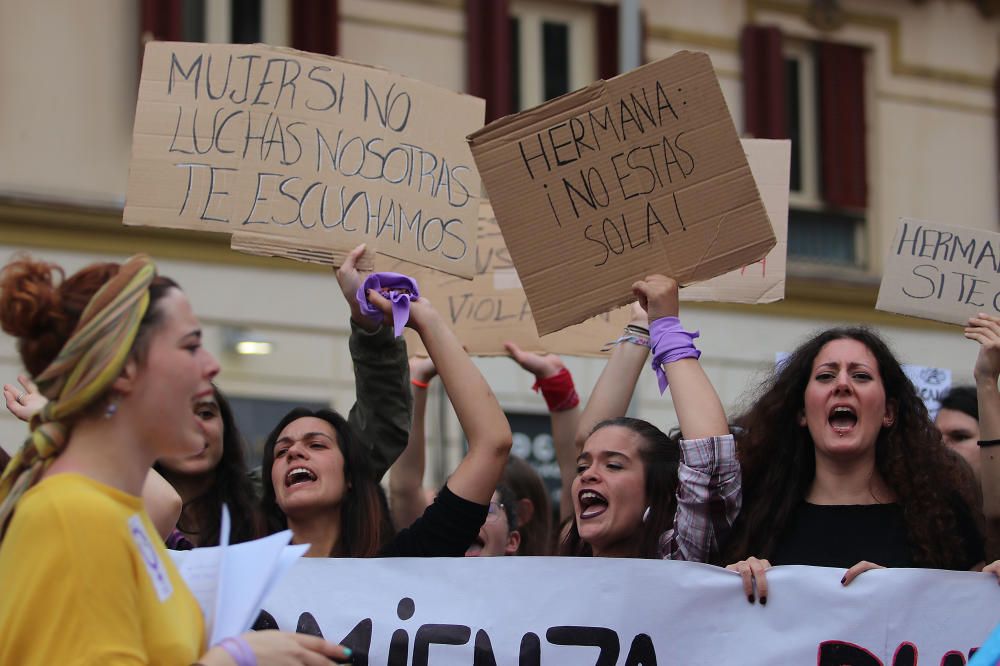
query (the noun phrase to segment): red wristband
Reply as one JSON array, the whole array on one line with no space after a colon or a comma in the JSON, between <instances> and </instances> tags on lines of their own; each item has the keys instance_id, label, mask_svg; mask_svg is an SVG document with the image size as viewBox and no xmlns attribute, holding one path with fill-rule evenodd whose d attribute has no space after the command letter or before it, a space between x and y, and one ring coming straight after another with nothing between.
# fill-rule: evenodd
<instances>
[{"instance_id":1,"label":"red wristband","mask_svg":"<svg viewBox=\"0 0 1000 666\"><path fill-rule=\"evenodd\" d=\"M425 389L429 388L429 382L423 382L416 379L411 379L411 384L417 387Z\"/></svg>"},{"instance_id":2,"label":"red wristband","mask_svg":"<svg viewBox=\"0 0 1000 666\"><path fill-rule=\"evenodd\" d=\"M568 369L564 368L555 375L537 380L532 388L537 392L540 390L550 412L557 412L572 409L578 405L580 401L574 386L572 377Z\"/></svg>"}]
</instances>

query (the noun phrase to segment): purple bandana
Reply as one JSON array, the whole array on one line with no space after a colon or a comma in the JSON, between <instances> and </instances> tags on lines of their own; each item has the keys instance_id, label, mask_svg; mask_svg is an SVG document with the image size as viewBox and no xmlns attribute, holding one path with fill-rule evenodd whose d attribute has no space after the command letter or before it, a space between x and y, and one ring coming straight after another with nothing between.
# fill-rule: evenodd
<instances>
[{"instance_id":1,"label":"purple bandana","mask_svg":"<svg viewBox=\"0 0 1000 666\"><path fill-rule=\"evenodd\" d=\"M370 274L359 288L356 297L359 304L361 313L373 322L381 324L384 319L383 312L369 303L366 295L369 288L377 291L384 297L391 301L394 325L394 332L396 337L400 337L409 318L410 302L419 298L418 286L415 280L405 275L391 272L384 272Z\"/></svg>"},{"instance_id":2,"label":"purple bandana","mask_svg":"<svg viewBox=\"0 0 1000 666\"><path fill-rule=\"evenodd\" d=\"M699 332L689 333L683 329L677 317L663 317L650 322L650 344L653 354L652 366L657 376L660 393L664 392L668 385L666 374L662 365L687 358L699 359L701 352L694 347L693 340L699 336Z\"/></svg>"}]
</instances>

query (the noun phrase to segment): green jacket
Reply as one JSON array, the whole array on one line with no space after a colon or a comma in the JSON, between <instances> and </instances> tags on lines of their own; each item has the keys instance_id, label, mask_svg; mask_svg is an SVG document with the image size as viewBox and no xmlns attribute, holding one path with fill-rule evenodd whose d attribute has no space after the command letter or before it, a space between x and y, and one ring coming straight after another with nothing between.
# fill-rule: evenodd
<instances>
[{"instance_id":1,"label":"green jacket","mask_svg":"<svg viewBox=\"0 0 1000 666\"><path fill-rule=\"evenodd\" d=\"M408 443L413 407L410 383L407 349L404 338L395 338L392 326L382 326L373 333L367 332L352 321L349 348L353 363L356 387L356 401L348 416L348 422L369 452L375 480L379 481L403 451Z\"/></svg>"}]
</instances>

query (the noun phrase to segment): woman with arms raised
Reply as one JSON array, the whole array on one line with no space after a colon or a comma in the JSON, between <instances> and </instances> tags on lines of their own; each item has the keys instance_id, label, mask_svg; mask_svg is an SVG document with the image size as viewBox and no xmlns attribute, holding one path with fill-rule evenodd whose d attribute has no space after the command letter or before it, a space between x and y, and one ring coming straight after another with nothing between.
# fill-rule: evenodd
<instances>
[{"instance_id":1,"label":"woman with arms raised","mask_svg":"<svg viewBox=\"0 0 1000 666\"><path fill-rule=\"evenodd\" d=\"M841 583L846 584L865 569L887 567L921 567L964 570L983 566L983 540L977 524L973 482L968 468L945 447L920 398L887 345L872 331L862 328L839 328L821 332L796 349L762 388L761 396L737 421L746 431L739 439L739 455L743 470L744 503L725 556L730 568L741 573L749 602L768 599L764 570L773 564L817 565L848 569Z\"/></svg>"},{"instance_id":2,"label":"woman with arms raised","mask_svg":"<svg viewBox=\"0 0 1000 666\"><path fill-rule=\"evenodd\" d=\"M211 382L220 366L201 345L201 330L187 298L172 281L158 276L148 257L136 256L123 265L98 263L62 281L59 267L24 258L10 263L0 277L0 326L18 339L20 357L49 403L33 418L30 438L7 467L0 482L0 588L1 664L109 664L230 665L235 663L320 664L346 656L343 650L317 638L272 632L233 637L205 652L205 629L200 608L166 553L138 496L155 459L192 455L205 445L193 406L213 393Z\"/></svg>"},{"instance_id":3,"label":"woman with arms raised","mask_svg":"<svg viewBox=\"0 0 1000 666\"><path fill-rule=\"evenodd\" d=\"M573 515L560 546L562 555L658 558L706 561L717 548L740 507L740 476L732 438L722 404L698 360L700 354L693 346L694 335L682 330L678 318L678 285L674 280L656 274L632 286L641 307L648 315L649 331L641 327L643 313L633 312L633 324L613 353L581 417L578 440L580 449L571 489ZM623 416L651 347L662 391L668 384L683 437L670 437L648 422Z\"/></svg>"},{"instance_id":4,"label":"woman with arms raised","mask_svg":"<svg viewBox=\"0 0 1000 666\"><path fill-rule=\"evenodd\" d=\"M493 393L449 327L425 298L411 301L407 325L419 335L441 378L468 442L468 452L431 505L416 522L390 540L391 530L386 505L371 474L366 448L341 416L329 410L293 410L279 423L268 438L264 448L262 509L270 531L291 528L294 542L311 544L307 557L423 556L461 556L475 539L486 518L491 498L501 478L512 440L511 429ZM367 293L368 301L384 313L386 326L393 328L392 304L374 289Z\"/></svg>"}]
</instances>

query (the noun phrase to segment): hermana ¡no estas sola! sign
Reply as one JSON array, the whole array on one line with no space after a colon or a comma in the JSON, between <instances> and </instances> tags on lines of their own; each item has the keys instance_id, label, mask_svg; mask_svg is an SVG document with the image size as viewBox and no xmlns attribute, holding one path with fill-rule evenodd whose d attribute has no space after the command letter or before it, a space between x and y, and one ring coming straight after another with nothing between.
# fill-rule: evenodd
<instances>
[{"instance_id":1,"label":"hermana \u00a1no estas sola! sign","mask_svg":"<svg viewBox=\"0 0 1000 666\"><path fill-rule=\"evenodd\" d=\"M540 336L556 331L633 300L630 285L652 273L664 273L687 285L751 264L766 255L776 241L708 55L682 51L673 56L547 102L541 106L495 121L468 138L499 224L528 299Z\"/></svg>"},{"instance_id":2,"label":"hermana \u00a1no estas sola! sign","mask_svg":"<svg viewBox=\"0 0 1000 666\"><path fill-rule=\"evenodd\" d=\"M232 233L235 249L336 265L354 247L364 241L381 253L464 277L473 276L480 181L464 136L483 125L484 100L452 92L381 69L294 50L257 45L150 42L146 47L138 98L124 219L126 224Z\"/></svg>"}]
</instances>

